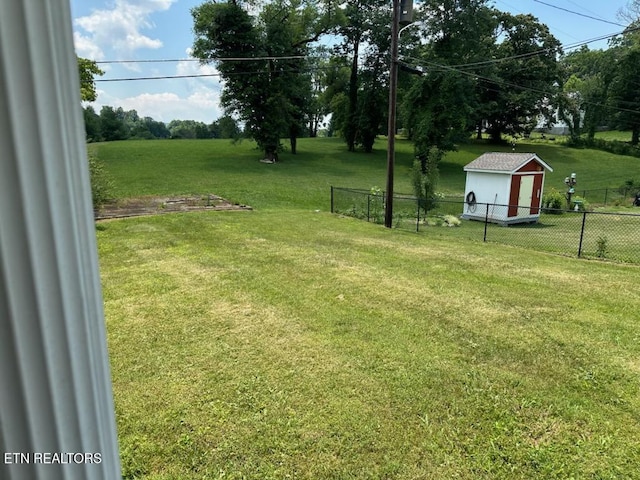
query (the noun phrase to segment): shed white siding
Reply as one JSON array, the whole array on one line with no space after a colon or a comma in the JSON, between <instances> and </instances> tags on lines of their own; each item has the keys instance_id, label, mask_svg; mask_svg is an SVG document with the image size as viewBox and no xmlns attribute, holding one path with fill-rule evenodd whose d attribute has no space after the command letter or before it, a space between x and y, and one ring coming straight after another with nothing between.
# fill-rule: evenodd
<instances>
[{"instance_id":1,"label":"shed white siding","mask_svg":"<svg viewBox=\"0 0 640 480\"><path fill-rule=\"evenodd\" d=\"M491 173L469 172L467 174L465 193L465 197L472 191L476 198L476 202L480 204L508 204L509 198L509 194L510 176L499 173ZM482 209L477 208L472 212L468 204L465 203L464 210L464 214L477 217L485 218L486 211L479 211Z\"/></svg>"}]
</instances>

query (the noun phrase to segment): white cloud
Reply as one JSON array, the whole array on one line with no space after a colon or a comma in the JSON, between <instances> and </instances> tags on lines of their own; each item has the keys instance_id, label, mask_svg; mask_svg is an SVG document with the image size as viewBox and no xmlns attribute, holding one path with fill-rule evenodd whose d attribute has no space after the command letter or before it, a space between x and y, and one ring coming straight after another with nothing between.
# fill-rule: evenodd
<instances>
[{"instance_id":1,"label":"white cloud","mask_svg":"<svg viewBox=\"0 0 640 480\"><path fill-rule=\"evenodd\" d=\"M74 19L75 28L81 28L87 34L75 33L76 47L80 55L96 60L104 57L104 50L108 48L113 50L114 54L121 58L132 54L137 49L157 49L163 46L162 40L144 35L141 31L145 29L152 29L154 26L149 17L154 13L167 10L177 0L116 0L113 8L93 11L90 15ZM98 59L92 55L101 55Z\"/></svg>"},{"instance_id":2,"label":"white cloud","mask_svg":"<svg viewBox=\"0 0 640 480\"><path fill-rule=\"evenodd\" d=\"M125 111L134 110L142 117L152 117L155 121L169 122L176 119L185 120L195 120L210 124L222 115L219 106L219 93L213 90L195 92L186 97L182 97L172 92L154 93L145 93L132 97L118 98L98 90L98 101L92 105L98 114L103 105L108 105L115 108L122 107Z\"/></svg>"},{"instance_id":3,"label":"white cloud","mask_svg":"<svg viewBox=\"0 0 640 480\"><path fill-rule=\"evenodd\" d=\"M80 57L87 58L98 61L104 59L105 57L104 53L101 48L88 37L84 36L78 32L74 32L74 40L75 48L77 53Z\"/></svg>"},{"instance_id":4,"label":"white cloud","mask_svg":"<svg viewBox=\"0 0 640 480\"><path fill-rule=\"evenodd\" d=\"M138 92L134 95L129 94L130 86L126 83L115 86L99 83L97 102L91 104L98 113L103 106L107 105L116 108L121 107L125 110L136 110L141 117L151 117L157 121L169 122L176 119L201 121L209 124L223 115L220 105L220 95L221 87L219 77L215 76L202 77L168 80L157 80L156 82L168 82L157 89L154 93L148 92L144 93ZM195 75L216 75L217 71L214 65L201 65L195 61L180 61L175 66L175 72L168 75L186 76ZM167 72L149 72L149 76L164 76Z\"/></svg>"}]
</instances>

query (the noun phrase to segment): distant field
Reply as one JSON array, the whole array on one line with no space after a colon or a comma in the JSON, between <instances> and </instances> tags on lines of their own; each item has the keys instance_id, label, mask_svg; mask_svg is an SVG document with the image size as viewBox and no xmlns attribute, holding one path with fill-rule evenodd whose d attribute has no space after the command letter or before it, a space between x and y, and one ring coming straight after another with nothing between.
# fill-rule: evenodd
<instances>
[{"instance_id":1,"label":"distant field","mask_svg":"<svg viewBox=\"0 0 640 480\"><path fill-rule=\"evenodd\" d=\"M152 480L189 479L464 479L640 479L640 345L637 324L640 301L636 288L640 267L571 258L481 241L482 223L474 222L459 228L431 227L419 235L329 213L329 186L384 187L386 170L385 142L379 141L375 154L347 153L340 139L303 139L297 157L284 153L279 165L260 164L260 154L249 141L235 146L226 141L127 141L89 146L107 164L119 197L210 192L254 207L254 211L181 213L98 223L97 233L120 448L124 478ZM546 182L561 189L563 177L575 170L582 188L618 184L638 170L638 160L536 141L517 147L537 153L555 169ZM458 194L465 188L462 167L487 147L472 143L447 156L441 170L441 190ZM408 191L412 144L398 141L396 191ZM537 244L549 240L548 228L524 233ZM562 230L577 216L548 219Z\"/></svg>"},{"instance_id":2,"label":"distant field","mask_svg":"<svg viewBox=\"0 0 640 480\"><path fill-rule=\"evenodd\" d=\"M105 163L114 180L117 197L159 194L190 193L215 193L233 201L263 208L300 206L309 209L328 209L330 185L357 188L386 187L386 141L378 139L374 154L348 153L342 140L332 138L300 139L298 156L283 152L281 164L270 165L259 163L260 153L252 142L246 141L236 145L227 140L191 140L129 141L98 144L89 146ZM617 187L630 178L640 179L640 160L588 149L570 149L558 144L533 140L529 143L518 143L517 150L538 153L555 171L547 176L546 188L564 189L563 179L574 171L578 176L577 190ZM473 143L460 146L457 152L449 152L440 166L439 191L446 193L460 193L464 191L465 178L463 166L487 150L511 151L510 147L497 148L489 145ZM409 172L413 157L413 148L410 142L401 139L397 144L395 187L396 192L412 193Z\"/></svg>"}]
</instances>

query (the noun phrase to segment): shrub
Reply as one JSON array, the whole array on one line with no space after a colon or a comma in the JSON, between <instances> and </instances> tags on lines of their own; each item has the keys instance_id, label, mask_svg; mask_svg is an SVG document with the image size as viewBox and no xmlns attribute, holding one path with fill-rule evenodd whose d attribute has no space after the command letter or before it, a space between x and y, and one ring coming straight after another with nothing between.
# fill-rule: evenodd
<instances>
[{"instance_id":1,"label":"shrub","mask_svg":"<svg viewBox=\"0 0 640 480\"><path fill-rule=\"evenodd\" d=\"M566 199L564 194L552 188L547 192L545 192L542 199L542 203L543 211L547 213L560 214L566 207Z\"/></svg>"},{"instance_id":2,"label":"shrub","mask_svg":"<svg viewBox=\"0 0 640 480\"><path fill-rule=\"evenodd\" d=\"M433 147L416 158L413 163L411 171L411 175L414 193L425 213L436 207L437 203L436 193L435 189L437 184L439 175L438 170L438 162L442 159L444 152L435 147Z\"/></svg>"},{"instance_id":3,"label":"shrub","mask_svg":"<svg viewBox=\"0 0 640 480\"><path fill-rule=\"evenodd\" d=\"M618 192L625 197L633 195L638 191L640 191L640 183L634 179L627 179L624 184L618 187Z\"/></svg>"},{"instance_id":4,"label":"shrub","mask_svg":"<svg viewBox=\"0 0 640 480\"><path fill-rule=\"evenodd\" d=\"M600 138L595 138L591 139L585 138L574 138L567 142L567 145L574 148L584 148L584 147L597 149L620 155L640 157L640 147L632 145L629 143L616 140L607 140Z\"/></svg>"},{"instance_id":5,"label":"shrub","mask_svg":"<svg viewBox=\"0 0 640 480\"><path fill-rule=\"evenodd\" d=\"M91 184L93 208L97 210L103 205L110 200L113 199L112 188L113 190L113 184L111 179L102 162L93 155L89 155L88 161Z\"/></svg>"}]
</instances>

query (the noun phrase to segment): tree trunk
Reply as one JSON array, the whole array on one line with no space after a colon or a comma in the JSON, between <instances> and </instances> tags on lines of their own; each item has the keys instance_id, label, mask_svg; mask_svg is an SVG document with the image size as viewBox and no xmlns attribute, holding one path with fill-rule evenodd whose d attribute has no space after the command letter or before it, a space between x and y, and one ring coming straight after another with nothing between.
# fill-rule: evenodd
<instances>
[{"instance_id":1,"label":"tree trunk","mask_svg":"<svg viewBox=\"0 0 640 480\"><path fill-rule=\"evenodd\" d=\"M489 128L490 143L495 144L501 144L502 142L502 131L500 127L496 126L493 126Z\"/></svg>"},{"instance_id":2,"label":"tree trunk","mask_svg":"<svg viewBox=\"0 0 640 480\"><path fill-rule=\"evenodd\" d=\"M291 153L295 155L297 152L297 138L295 134L292 134L290 137L290 141Z\"/></svg>"},{"instance_id":3,"label":"tree trunk","mask_svg":"<svg viewBox=\"0 0 640 480\"><path fill-rule=\"evenodd\" d=\"M277 147L271 146L267 146L265 147L264 156L264 160L262 161L265 161L269 163L276 163L278 160Z\"/></svg>"},{"instance_id":4,"label":"tree trunk","mask_svg":"<svg viewBox=\"0 0 640 480\"><path fill-rule=\"evenodd\" d=\"M348 151L355 151L356 126L357 110L358 76L358 66L359 42L357 39L354 43L354 48L349 87L349 101L347 118L343 133L348 146Z\"/></svg>"},{"instance_id":5,"label":"tree trunk","mask_svg":"<svg viewBox=\"0 0 640 480\"><path fill-rule=\"evenodd\" d=\"M634 125L632 128L632 134L631 145L636 146L640 143L640 125Z\"/></svg>"},{"instance_id":6,"label":"tree trunk","mask_svg":"<svg viewBox=\"0 0 640 480\"><path fill-rule=\"evenodd\" d=\"M320 115L318 114L312 114L310 118L309 125L309 134L310 138L316 138L318 133L318 129L320 121Z\"/></svg>"}]
</instances>

